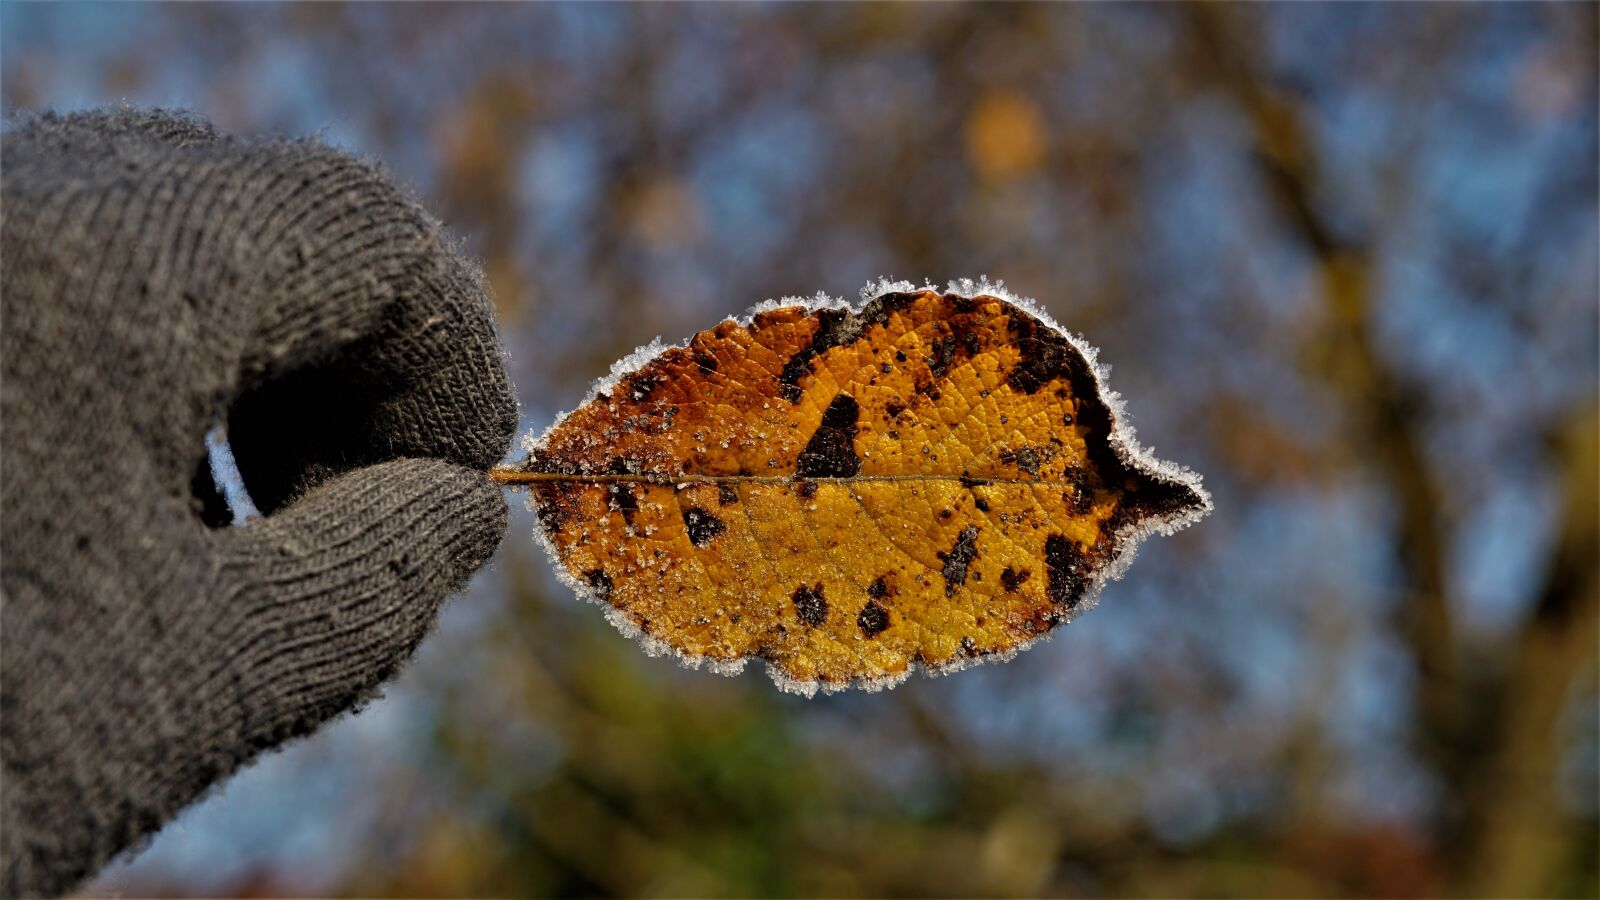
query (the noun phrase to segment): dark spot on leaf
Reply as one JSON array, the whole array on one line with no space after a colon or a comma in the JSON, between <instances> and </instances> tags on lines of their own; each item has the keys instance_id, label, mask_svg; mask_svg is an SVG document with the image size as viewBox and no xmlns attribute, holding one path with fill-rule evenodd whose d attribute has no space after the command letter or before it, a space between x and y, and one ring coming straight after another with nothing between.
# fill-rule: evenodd
<instances>
[{"instance_id":1,"label":"dark spot on leaf","mask_svg":"<svg viewBox=\"0 0 1600 900\"><path fill-rule=\"evenodd\" d=\"M819 426L798 458L795 472L796 478L853 477L859 472L861 462L854 450L854 439L857 433L859 406L856 400L849 395L841 393L835 397L824 414Z\"/></svg>"},{"instance_id":2,"label":"dark spot on leaf","mask_svg":"<svg viewBox=\"0 0 1600 900\"><path fill-rule=\"evenodd\" d=\"M630 399L636 403L647 401L660 382L653 376L636 373L626 377L623 383Z\"/></svg>"},{"instance_id":3,"label":"dark spot on leaf","mask_svg":"<svg viewBox=\"0 0 1600 900\"><path fill-rule=\"evenodd\" d=\"M1086 471L1080 468L1076 468L1067 473L1067 480L1073 490L1063 493L1063 500L1075 514L1083 515L1088 513L1092 510L1093 502L1093 494L1090 477Z\"/></svg>"},{"instance_id":4,"label":"dark spot on leaf","mask_svg":"<svg viewBox=\"0 0 1600 900\"><path fill-rule=\"evenodd\" d=\"M969 525L960 532L953 547L948 553L936 554L944 563L941 573L946 582L946 597L953 596L956 588L965 583L970 565L977 555L976 542L979 532L978 527Z\"/></svg>"},{"instance_id":5,"label":"dark spot on leaf","mask_svg":"<svg viewBox=\"0 0 1600 900\"><path fill-rule=\"evenodd\" d=\"M906 354L902 351L896 351L895 357L897 361L901 362L905 362L907 358Z\"/></svg>"},{"instance_id":6,"label":"dark spot on leaf","mask_svg":"<svg viewBox=\"0 0 1600 900\"><path fill-rule=\"evenodd\" d=\"M815 496L817 489L817 484L815 481L802 479L797 482L796 491L798 496L803 499L809 499Z\"/></svg>"},{"instance_id":7,"label":"dark spot on leaf","mask_svg":"<svg viewBox=\"0 0 1600 900\"><path fill-rule=\"evenodd\" d=\"M898 417L906 408L904 405L896 403L890 403L885 405L885 410L889 418L892 420Z\"/></svg>"},{"instance_id":8,"label":"dark spot on leaf","mask_svg":"<svg viewBox=\"0 0 1600 900\"><path fill-rule=\"evenodd\" d=\"M1060 613L1051 609L1038 610L1027 620L1023 624L1023 631L1030 635L1041 634L1050 630L1060 622Z\"/></svg>"},{"instance_id":9,"label":"dark spot on leaf","mask_svg":"<svg viewBox=\"0 0 1600 900\"><path fill-rule=\"evenodd\" d=\"M631 485L625 482L613 482L608 487L608 496L611 507L621 511L627 524L631 525L638 510L638 501Z\"/></svg>"},{"instance_id":10,"label":"dark spot on leaf","mask_svg":"<svg viewBox=\"0 0 1600 900\"><path fill-rule=\"evenodd\" d=\"M1008 566L1001 573L1001 580L1003 588L1007 593L1016 593L1022 584L1028 580L1031 574L1030 570L1023 570L1019 572Z\"/></svg>"},{"instance_id":11,"label":"dark spot on leaf","mask_svg":"<svg viewBox=\"0 0 1600 900\"><path fill-rule=\"evenodd\" d=\"M859 332L856 317L847 310L835 309L825 309L818 313L819 326L810 343L788 359L779 375L780 390L785 399L792 403L797 403L803 394L798 384L800 378L811 372L816 357L827 350L853 340Z\"/></svg>"},{"instance_id":12,"label":"dark spot on leaf","mask_svg":"<svg viewBox=\"0 0 1600 900\"><path fill-rule=\"evenodd\" d=\"M1047 574L1047 598L1054 604L1071 608L1077 604L1084 588L1084 574L1087 568L1087 561L1079 545L1061 535L1052 535L1046 540L1045 555Z\"/></svg>"},{"instance_id":13,"label":"dark spot on leaf","mask_svg":"<svg viewBox=\"0 0 1600 900\"><path fill-rule=\"evenodd\" d=\"M859 613L857 621L860 628L867 637L873 637L887 629L890 624L890 616L888 611L874 600L870 600Z\"/></svg>"},{"instance_id":14,"label":"dark spot on leaf","mask_svg":"<svg viewBox=\"0 0 1600 900\"><path fill-rule=\"evenodd\" d=\"M981 350L982 344L981 340L976 331L969 328L961 330L960 337L963 348L969 357L977 356Z\"/></svg>"},{"instance_id":15,"label":"dark spot on leaf","mask_svg":"<svg viewBox=\"0 0 1600 900\"><path fill-rule=\"evenodd\" d=\"M866 592L872 599L882 599L890 594L892 590L889 586L886 580L886 576L879 576L872 584L867 587Z\"/></svg>"},{"instance_id":16,"label":"dark spot on leaf","mask_svg":"<svg viewBox=\"0 0 1600 900\"><path fill-rule=\"evenodd\" d=\"M1002 450L999 455L1000 460L1004 463L1013 465L1035 477L1039 476L1043 454L1039 450L1033 447L1025 446L1019 448Z\"/></svg>"},{"instance_id":17,"label":"dark spot on leaf","mask_svg":"<svg viewBox=\"0 0 1600 900\"><path fill-rule=\"evenodd\" d=\"M715 355L703 350L697 350L693 356L693 360L697 367L704 373L708 374L716 371L719 364Z\"/></svg>"},{"instance_id":18,"label":"dark spot on leaf","mask_svg":"<svg viewBox=\"0 0 1600 900\"><path fill-rule=\"evenodd\" d=\"M1071 413L1065 413L1062 417L1063 425L1070 426L1074 424L1074 419Z\"/></svg>"},{"instance_id":19,"label":"dark spot on leaf","mask_svg":"<svg viewBox=\"0 0 1600 900\"><path fill-rule=\"evenodd\" d=\"M936 339L932 345L932 355L925 360L932 374L935 379L942 378L953 363L957 344L955 338L946 336Z\"/></svg>"},{"instance_id":20,"label":"dark spot on leaf","mask_svg":"<svg viewBox=\"0 0 1600 900\"><path fill-rule=\"evenodd\" d=\"M989 480L976 478L964 474L959 477L960 483L970 491L972 491L976 508L986 513L989 509L989 504L987 500L976 492L974 488L989 484Z\"/></svg>"},{"instance_id":21,"label":"dark spot on leaf","mask_svg":"<svg viewBox=\"0 0 1600 900\"><path fill-rule=\"evenodd\" d=\"M819 583L814 586L800 585L792 595L798 619L805 624L814 627L820 626L825 622L829 606L823 595L823 586Z\"/></svg>"},{"instance_id":22,"label":"dark spot on leaf","mask_svg":"<svg viewBox=\"0 0 1600 900\"><path fill-rule=\"evenodd\" d=\"M1124 494L1118 498L1113 514L1103 528L1113 534L1126 523L1151 518L1167 518L1205 505L1200 495L1190 486L1163 478L1125 473L1133 476Z\"/></svg>"},{"instance_id":23,"label":"dark spot on leaf","mask_svg":"<svg viewBox=\"0 0 1600 900\"><path fill-rule=\"evenodd\" d=\"M1009 322L1011 336L1022 357L1007 377L1008 383L1012 388L1031 395L1057 378L1069 378L1073 375L1075 367L1087 370L1087 366L1081 363L1078 352L1065 337L1040 321L1024 314L1012 313Z\"/></svg>"},{"instance_id":24,"label":"dark spot on leaf","mask_svg":"<svg viewBox=\"0 0 1600 900\"><path fill-rule=\"evenodd\" d=\"M541 526L547 534L556 535L573 515L571 506L575 488L572 484L557 482L548 482L534 486L537 511Z\"/></svg>"},{"instance_id":25,"label":"dark spot on leaf","mask_svg":"<svg viewBox=\"0 0 1600 900\"><path fill-rule=\"evenodd\" d=\"M942 520L947 520L953 516L953 510L946 508L939 511L938 517Z\"/></svg>"},{"instance_id":26,"label":"dark spot on leaf","mask_svg":"<svg viewBox=\"0 0 1600 900\"><path fill-rule=\"evenodd\" d=\"M737 491L731 484L723 483L718 485L717 492L718 502L720 506L728 506L739 502L739 496Z\"/></svg>"},{"instance_id":27,"label":"dark spot on leaf","mask_svg":"<svg viewBox=\"0 0 1600 900\"><path fill-rule=\"evenodd\" d=\"M585 577L596 598L603 602L608 602L614 586L610 577L602 569L594 569L586 572Z\"/></svg>"},{"instance_id":28,"label":"dark spot on leaf","mask_svg":"<svg viewBox=\"0 0 1600 900\"><path fill-rule=\"evenodd\" d=\"M697 547L703 547L727 528L722 520L699 506L691 506L684 511L683 516L691 543Z\"/></svg>"},{"instance_id":29,"label":"dark spot on leaf","mask_svg":"<svg viewBox=\"0 0 1600 900\"><path fill-rule=\"evenodd\" d=\"M816 358L830 349L847 344L857 339L867 327L885 322L890 314L909 305L917 295L909 293L884 294L871 302L858 314L841 309L827 309L817 312L819 326L810 343L787 360L779 376L780 394L791 403L798 403L804 393L799 386L799 379L811 372ZM754 323L762 321L759 315Z\"/></svg>"}]
</instances>

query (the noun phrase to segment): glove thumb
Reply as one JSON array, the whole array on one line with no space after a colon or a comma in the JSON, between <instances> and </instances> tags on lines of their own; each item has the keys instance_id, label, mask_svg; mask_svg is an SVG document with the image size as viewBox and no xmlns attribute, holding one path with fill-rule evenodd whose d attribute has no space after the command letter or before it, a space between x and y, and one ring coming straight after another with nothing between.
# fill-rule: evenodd
<instances>
[{"instance_id":1,"label":"glove thumb","mask_svg":"<svg viewBox=\"0 0 1600 900\"><path fill-rule=\"evenodd\" d=\"M234 685L232 702L247 745L263 747L308 731L365 699L400 667L428 631L444 598L458 589L495 550L506 530L507 508L499 489L484 473L435 459L401 459L358 469L322 483L271 516L215 533L222 542L223 577L234 585L238 618L231 649L217 674Z\"/></svg>"}]
</instances>

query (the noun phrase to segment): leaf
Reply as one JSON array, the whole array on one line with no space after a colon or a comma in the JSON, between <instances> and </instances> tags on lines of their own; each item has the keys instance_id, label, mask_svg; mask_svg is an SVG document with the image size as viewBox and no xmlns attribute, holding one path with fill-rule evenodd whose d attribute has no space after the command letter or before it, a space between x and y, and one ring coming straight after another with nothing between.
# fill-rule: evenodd
<instances>
[{"instance_id":1,"label":"leaf","mask_svg":"<svg viewBox=\"0 0 1600 900\"><path fill-rule=\"evenodd\" d=\"M528 483L540 530L565 580L650 649L731 673L758 656L781 687L802 693L894 685L919 666L938 672L1011 655L1092 606L1102 585L1126 569L1138 541L1153 531L1169 532L1204 515L1211 505L1197 474L1156 460L1137 446L1090 347L999 286L962 282L945 291L884 283L858 309L797 301L757 309L746 321L727 320L674 348L651 347L622 362L585 403L529 445L530 457L505 479Z\"/></svg>"}]
</instances>

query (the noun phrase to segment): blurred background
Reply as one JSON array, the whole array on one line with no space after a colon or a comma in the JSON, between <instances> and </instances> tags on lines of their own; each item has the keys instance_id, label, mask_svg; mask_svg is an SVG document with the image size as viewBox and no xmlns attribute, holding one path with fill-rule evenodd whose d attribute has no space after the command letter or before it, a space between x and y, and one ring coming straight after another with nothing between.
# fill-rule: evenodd
<instances>
[{"instance_id":1,"label":"blurred background","mask_svg":"<svg viewBox=\"0 0 1600 900\"><path fill-rule=\"evenodd\" d=\"M781 696L758 670L731 680L648 658L554 580L518 498L508 541L381 701L255 764L89 885L88 894L647 895L1596 895L1600 821L1597 596L1597 8L1594 4L976 5L5 5L0 8L0 86L6 115L124 103L190 108L241 135L312 135L382 161L465 240L489 273L528 430L541 430L618 357L659 335L673 342L770 296L854 293L871 278L999 277L1101 348L1146 443L1205 474L1217 512L1189 532L1151 542L1099 609L1009 664L911 682L885 695Z\"/></svg>"}]
</instances>

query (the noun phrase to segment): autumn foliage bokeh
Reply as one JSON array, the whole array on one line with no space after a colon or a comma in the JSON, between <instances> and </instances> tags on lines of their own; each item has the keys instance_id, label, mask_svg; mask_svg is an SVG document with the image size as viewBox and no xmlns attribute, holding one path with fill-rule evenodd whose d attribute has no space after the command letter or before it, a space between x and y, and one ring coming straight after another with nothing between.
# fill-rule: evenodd
<instances>
[{"instance_id":1,"label":"autumn foliage bokeh","mask_svg":"<svg viewBox=\"0 0 1600 900\"><path fill-rule=\"evenodd\" d=\"M778 694L757 672L729 680L645 657L554 581L519 505L508 542L381 702L259 763L88 888L93 893L508 895L1578 895L1600 891L1600 717L1596 713L1597 545L1596 6L1557 3L1282 5L5 5L0 11L5 112L127 103L188 107L241 134L310 133L385 161L485 262L528 428L542 428L616 358L658 335L673 341L771 296L853 292L872 278L999 277L1102 348L1146 445L1205 474L1217 511L1197 528L1151 544L1095 611L1011 664L909 683L890 693L807 700Z\"/></svg>"}]
</instances>

